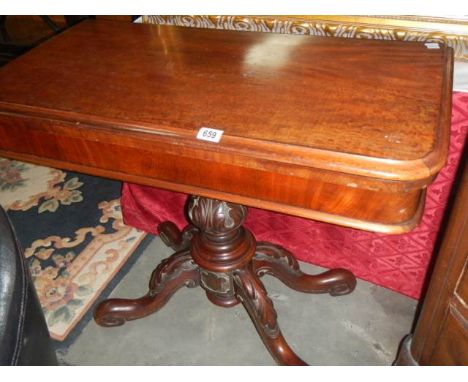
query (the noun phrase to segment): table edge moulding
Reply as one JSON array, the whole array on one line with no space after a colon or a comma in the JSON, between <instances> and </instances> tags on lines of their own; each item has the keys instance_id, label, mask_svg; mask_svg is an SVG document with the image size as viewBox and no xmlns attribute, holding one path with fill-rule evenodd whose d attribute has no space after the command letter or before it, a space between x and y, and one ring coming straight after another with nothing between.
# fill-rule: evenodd
<instances>
[{"instance_id":1,"label":"table edge moulding","mask_svg":"<svg viewBox=\"0 0 468 382\"><path fill-rule=\"evenodd\" d=\"M0 69L0 156L191 194L187 206L188 226L181 231L170 221L157 227L164 242L176 251L152 272L147 294L138 299L111 299L102 302L95 311L95 321L104 326L114 326L149 315L161 308L179 288L201 286L212 303L226 308L243 303L270 354L280 364L305 365L285 341L278 324L275 308L259 278L266 274L273 275L295 290L307 293L328 293L333 296L350 293L357 283L353 274L345 269L333 269L317 275L304 275L293 255L278 245L257 241L244 224L248 205L349 227L384 233L408 232L418 224L424 207L425 190L445 163L448 151L454 50L442 44L337 39L322 37L277 35L214 30L190 30L180 27L125 24L105 21L86 21L55 37ZM196 139L202 128L222 134L221 140L209 141Z\"/></svg>"}]
</instances>

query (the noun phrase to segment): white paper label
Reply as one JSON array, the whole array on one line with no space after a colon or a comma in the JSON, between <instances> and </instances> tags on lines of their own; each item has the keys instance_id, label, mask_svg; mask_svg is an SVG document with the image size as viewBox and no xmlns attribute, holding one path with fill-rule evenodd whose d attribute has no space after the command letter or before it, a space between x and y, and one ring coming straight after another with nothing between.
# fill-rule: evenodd
<instances>
[{"instance_id":1,"label":"white paper label","mask_svg":"<svg viewBox=\"0 0 468 382\"><path fill-rule=\"evenodd\" d=\"M428 42L429 43L425 43L425 46L429 49L439 49L440 47L438 43L434 43Z\"/></svg>"},{"instance_id":2,"label":"white paper label","mask_svg":"<svg viewBox=\"0 0 468 382\"><path fill-rule=\"evenodd\" d=\"M207 141L219 143L223 134L224 130L212 129L214 128L201 127L197 134L197 139Z\"/></svg>"}]
</instances>

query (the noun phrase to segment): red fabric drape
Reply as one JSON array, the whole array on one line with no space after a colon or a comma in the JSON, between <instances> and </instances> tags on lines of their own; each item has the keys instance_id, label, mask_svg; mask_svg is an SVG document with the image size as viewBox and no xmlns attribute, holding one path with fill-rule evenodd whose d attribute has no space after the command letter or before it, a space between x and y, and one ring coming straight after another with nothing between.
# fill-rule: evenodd
<instances>
[{"instance_id":1,"label":"red fabric drape","mask_svg":"<svg viewBox=\"0 0 468 382\"><path fill-rule=\"evenodd\" d=\"M433 251L436 238L451 188L460 159L468 128L468 93L454 93L453 100L450 151L447 164L428 188L425 210L420 224L410 233L395 235L377 234L328 224L268 211L250 208L246 223L259 241L270 241L281 245L294 253L297 259L328 268L341 267L351 270L357 277L417 299L420 297L424 279ZM124 183L122 194L122 204L124 220L127 224L155 234L157 225L164 220L173 220L181 229L186 223L183 209L187 195L133 184Z\"/></svg>"}]
</instances>

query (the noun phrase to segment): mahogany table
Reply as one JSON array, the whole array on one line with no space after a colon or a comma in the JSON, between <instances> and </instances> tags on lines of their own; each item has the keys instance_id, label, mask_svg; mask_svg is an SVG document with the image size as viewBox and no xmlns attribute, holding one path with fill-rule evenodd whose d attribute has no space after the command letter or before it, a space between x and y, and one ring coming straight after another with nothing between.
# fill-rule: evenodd
<instances>
[{"instance_id":1,"label":"mahogany table","mask_svg":"<svg viewBox=\"0 0 468 382\"><path fill-rule=\"evenodd\" d=\"M112 299L102 302L94 313L97 324L110 327L147 315L161 308L178 288L202 286L211 302L227 308L242 302L270 353L279 364L305 364L285 342L278 325L276 312L259 277L265 274L276 276L288 286L302 292L341 295L353 291L356 281L350 272L337 268L315 276L303 274L291 253L274 244L256 242L252 234L242 226L249 205L345 226L391 234L408 231L417 224L424 204L424 190L444 164L448 149L452 74L452 49L436 43L400 42L324 38L316 37L86 21L68 30L0 69L0 155L21 160L193 194L186 209L190 223L182 233L168 221L159 227L161 238L177 252L159 265L152 274L147 295L137 299Z\"/></svg>"}]
</instances>

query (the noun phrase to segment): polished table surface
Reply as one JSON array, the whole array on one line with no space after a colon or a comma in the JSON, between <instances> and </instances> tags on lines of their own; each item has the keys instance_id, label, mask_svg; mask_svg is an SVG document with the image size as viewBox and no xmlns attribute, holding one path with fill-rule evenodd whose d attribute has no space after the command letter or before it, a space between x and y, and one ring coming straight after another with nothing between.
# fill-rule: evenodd
<instances>
[{"instance_id":1,"label":"polished table surface","mask_svg":"<svg viewBox=\"0 0 468 382\"><path fill-rule=\"evenodd\" d=\"M424 190L444 164L448 150L452 72L452 49L436 44L354 40L138 25L106 22L85 22L63 33L0 69L0 155L194 194L187 203L188 226L181 231L170 221L158 226L162 240L176 251L161 262L151 275L147 294L135 299L114 298L100 302L94 313L95 322L103 326L117 326L159 311L179 288L200 286L212 303L227 308L242 303L267 349L280 365L306 365L283 338L277 319L277 313L260 278L266 274L275 276L289 287L304 293L327 293L335 297L353 292L357 281L352 273L338 267L313 276L303 273L292 253L274 243L258 242L243 224L247 213L246 204L358 228L387 232L404 232L417 224L424 201Z\"/></svg>"},{"instance_id":2,"label":"polished table surface","mask_svg":"<svg viewBox=\"0 0 468 382\"><path fill-rule=\"evenodd\" d=\"M224 31L164 26L136 25L102 21L87 21L62 33L0 69L0 154L9 157L273 210L348 226L382 232L397 233L409 230L418 222L426 187L444 164L448 148L452 74L452 50L443 45L418 43L326 38L306 36ZM196 135L202 127L224 131L219 143L199 140Z\"/></svg>"}]
</instances>

